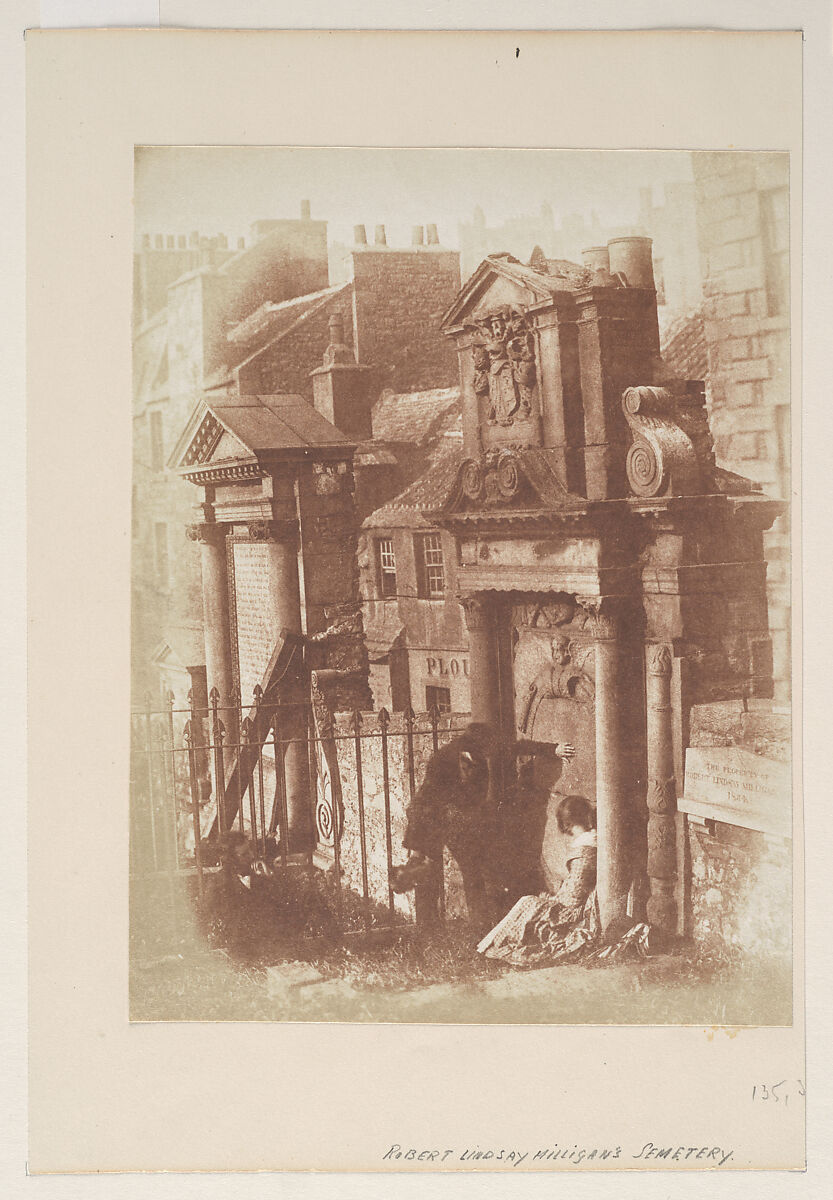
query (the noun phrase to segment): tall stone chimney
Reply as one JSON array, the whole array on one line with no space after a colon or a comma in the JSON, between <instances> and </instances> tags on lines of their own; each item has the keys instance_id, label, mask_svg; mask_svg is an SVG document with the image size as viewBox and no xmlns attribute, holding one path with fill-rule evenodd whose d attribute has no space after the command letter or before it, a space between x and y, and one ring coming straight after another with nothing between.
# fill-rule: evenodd
<instances>
[{"instance_id":1,"label":"tall stone chimney","mask_svg":"<svg viewBox=\"0 0 833 1200\"><path fill-rule=\"evenodd\" d=\"M373 368L357 364L352 350L345 342L344 318L341 313L333 312L328 321L329 341L324 353L322 366L309 373L313 383L313 406L346 436L361 441L372 438L371 404Z\"/></svg>"}]
</instances>

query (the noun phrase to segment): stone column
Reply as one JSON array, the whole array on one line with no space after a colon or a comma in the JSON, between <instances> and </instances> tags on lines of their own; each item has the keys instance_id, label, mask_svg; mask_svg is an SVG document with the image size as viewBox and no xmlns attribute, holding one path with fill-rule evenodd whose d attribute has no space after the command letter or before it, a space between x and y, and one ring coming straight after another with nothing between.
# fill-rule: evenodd
<instances>
[{"instance_id":1,"label":"stone column","mask_svg":"<svg viewBox=\"0 0 833 1200\"><path fill-rule=\"evenodd\" d=\"M619 628L618 614L599 608L594 614L596 781L598 840L597 890L603 931L626 921L628 895L632 875L629 844L626 782L620 719L621 706Z\"/></svg>"},{"instance_id":2,"label":"stone column","mask_svg":"<svg viewBox=\"0 0 833 1200\"><path fill-rule=\"evenodd\" d=\"M284 767L288 825L288 848L291 853L299 853L312 847L312 810L313 800L309 766L308 735L305 706L307 699L304 678L295 676L279 692L280 702L287 706L278 710L278 737L285 742ZM302 631L300 590L298 564L298 526L295 520L251 523L248 534L255 540L265 542L268 554L268 578L270 603L278 630L300 635Z\"/></svg>"},{"instance_id":3,"label":"stone column","mask_svg":"<svg viewBox=\"0 0 833 1200\"><path fill-rule=\"evenodd\" d=\"M676 785L675 781L671 693L672 655L668 644L656 644L646 647L646 703L648 788L647 863L650 891L647 909L648 922L670 932L676 931L677 914L674 894L677 868L676 855Z\"/></svg>"},{"instance_id":4,"label":"stone column","mask_svg":"<svg viewBox=\"0 0 833 1200\"><path fill-rule=\"evenodd\" d=\"M221 706L232 708L234 685L233 678L229 602L229 593L225 526L210 521L188 526L186 533L189 539L200 544L203 600L203 614L206 666L206 681L209 694L214 687L219 693ZM227 712L222 712L222 719L228 728Z\"/></svg>"},{"instance_id":5,"label":"stone column","mask_svg":"<svg viewBox=\"0 0 833 1200\"><path fill-rule=\"evenodd\" d=\"M460 597L469 633L471 685L471 716L473 721L491 724L496 730L500 730L500 705L496 615L494 601L483 594Z\"/></svg>"}]
</instances>

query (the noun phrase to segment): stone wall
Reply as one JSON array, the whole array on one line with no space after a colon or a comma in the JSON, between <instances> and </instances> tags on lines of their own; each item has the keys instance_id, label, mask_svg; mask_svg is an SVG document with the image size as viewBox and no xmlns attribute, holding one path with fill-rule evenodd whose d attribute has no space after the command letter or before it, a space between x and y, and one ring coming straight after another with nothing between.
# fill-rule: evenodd
<instances>
[{"instance_id":1,"label":"stone wall","mask_svg":"<svg viewBox=\"0 0 833 1200\"><path fill-rule=\"evenodd\" d=\"M687 846L690 855L689 922L692 935L707 946L766 957L788 957L791 949L792 913L792 841L719 821L701 820L686 816ZM738 746L765 758L788 762L790 757L790 718L762 702L745 707L740 701L698 705L691 712L691 745L695 747Z\"/></svg>"},{"instance_id":2,"label":"stone wall","mask_svg":"<svg viewBox=\"0 0 833 1200\"><path fill-rule=\"evenodd\" d=\"M772 495L789 498L790 429L789 162L787 154L696 153L692 157L696 186L698 227L704 284L704 332L708 348L711 397L710 419L718 465L755 479ZM781 518L767 535L768 589L776 697L788 696L790 664L789 629L789 565L788 518Z\"/></svg>"},{"instance_id":3,"label":"stone wall","mask_svg":"<svg viewBox=\"0 0 833 1200\"><path fill-rule=\"evenodd\" d=\"M299 323L273 346L268 346L248 364L241 368L239 386L241 393L265 395L283 393L300 394L312 402L313 386L310 372L321 365L322 354L328 343L328 322L335 313L343 316L345 343L353 346L352 295L348 289Z\"/></svg>"},{"instance_id":4,"label":"stone wall","mask_svg":"<svg viewBox=\"0 0 833 1200\"><path fill-rule=\"evenodd\" d=\"M378 713L362 713L361 755L369 893L374 902L383 905L388 903L382 746ZM352 714L338 714L334 722L344 812L344 827L340 846L343 883L358 895L362 893L361 849L358 798L356 747ZM406 825L405 811L410 797L409 786L406 726L403 714L394 713L388 728L388 752L393 864L405 862L407 854L402 845ZM426 713L419 713L414 722L414 768L416 788L420 785L433 750L431 723ZM461 882L456 866L449 860L446 865L446 909L451 916L465 912ZM469 721L466 716L456 715L441 718L438 731L439 746L444 744ZM396 898L397 911L413 919L413 892Z\"/></svg>"},{"instance_id":5,"label":"stone wall","mask_svg":"<svg viewBox=\"0 0 833 1200\"><path fill-rule=\"evenodd\" d=\"M378 368L380 386L399 392L451 386L458 382L457 356L453 345L438 332L441 318L456 296L460 286L459 253L425 245L411 250L400 250L384 247L369 247L354 251L351 257L354 283L358 362Z\"/></svg>"}]
</instances>

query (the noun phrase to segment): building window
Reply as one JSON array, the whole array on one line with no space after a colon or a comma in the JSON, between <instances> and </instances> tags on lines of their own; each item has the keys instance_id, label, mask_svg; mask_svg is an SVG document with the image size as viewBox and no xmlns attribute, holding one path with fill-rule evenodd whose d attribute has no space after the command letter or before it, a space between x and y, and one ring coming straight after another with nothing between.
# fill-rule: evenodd
<instances>
[{"instance_id":1,"label":"building window","mask_svg":"<svg viewBox=\"0 0 833 1200\"><path fill-rule=\"evenodd\" d=\"M790 287L789 264L789 190L785 187L761 193L761 203L766 278L768 313L772 316L787 313Z\"/></svg>"},{"instance_id":2,"label":"building window","mask_svg":"<svg viewBox=\"0 0 833 1200\"><path fill-rule=\"evenodd\" d=\"M150 427L150 446L151 466L152 470L158 472L164 469L163 417L160 410L151 410L149 415Z\"/></svg>"},{"instance_id":3,"label":"building window","mask_svg":"<svg viewBox=\"0 0 833 1200\"><path fill-rule=\"evenodd\" d=\"M418 545L418 555L420 559L420 584L419 593L422 597L432 599L445 599L445 580L443 554L440 534L429 534L422 537Z\"/></svg>"},{"instance_id":4,"label":"building window","mask_svg":"<svg viewBox=\"0 0 833 1200\"><path fill-rule=\"evenodd\" d=\"M163 588L167 588L169 584L168 530L166 523L155 523L155 565L158 583Z\"/></svg>"},{"instance_id":5,"label":"building window","mask_svg":"<svg viewBox=\"0 0 833 1200\"><path fill-rule=\"evenodd\" d=\"M426 685L426 707L429 712L435 706L440 714L447 714L451 712L451 693L449 688Z\"/></svg>"},{"instance_id":6,"label":"building window","mask_svg":"<svg viewBox=\"0 0 833 1200\"><path fill-rule=\"evenodd\" d=\"M383 538L378 540L377 547L379 581L380 593L383 598L391 598L396 596L397 589L395 551L392 538Z\"/></svg>"}]
</instances>

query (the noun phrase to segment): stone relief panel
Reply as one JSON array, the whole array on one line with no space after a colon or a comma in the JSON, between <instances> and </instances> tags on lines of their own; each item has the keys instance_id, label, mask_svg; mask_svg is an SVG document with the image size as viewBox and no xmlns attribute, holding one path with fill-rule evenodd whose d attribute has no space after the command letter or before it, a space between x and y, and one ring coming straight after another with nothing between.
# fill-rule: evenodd
<instances>
[{"instance_id":1,"label":"stone relief panel","mask_svg":"<svg viewBox=\"0 0 833 1200\"><path fill-rule=\"evenodd\" d=\"M582 794L595 803L595 690L592 634L589 613L577 605L573 597L555 594L529 597L512 606L513 668L517 738L553 743L570 741L576 748L575 758L562 764L547 801L541 853L542 866L548 886L554 885L566 872L565 860L570 838L557 831L556 810L563 795Z\"/></svg>"},{"instance_id":2,"label":"stone relief panel","mask_svg":"<svg viewBox=\"0 0 833 1200\"><path fill-rule=\"evenodd\" d=\"M487 424L507 427L530 418L537 403L537 373L534 334L531 322L524 314L507 305L492 314L476 320L470 327L473 333L474 389L477 395L487 400Z\"/></svg>"}]
</instances>

